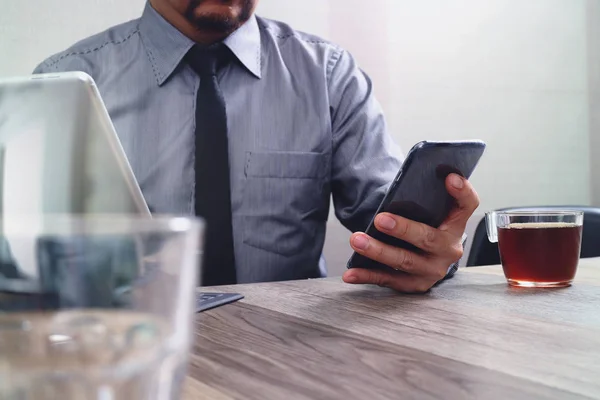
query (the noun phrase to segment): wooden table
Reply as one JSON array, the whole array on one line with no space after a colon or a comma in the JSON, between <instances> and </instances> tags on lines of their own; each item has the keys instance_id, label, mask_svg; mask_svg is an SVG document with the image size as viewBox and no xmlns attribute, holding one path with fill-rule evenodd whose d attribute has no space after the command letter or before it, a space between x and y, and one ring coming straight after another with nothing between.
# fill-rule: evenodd
<instances>
[{"instance_id":1,"label":"wooden table","mask_svg":"<svg viewBox=\"0 0 600 400\"><path fill-rule=\"evenodd\" d=\"M582 260L574 286L564 289L516 289L507 286L500 267L483 267L463 269L452 279L425 295L401 295L384 288L346 285L339 278L233 286L217 290L238 292L246 295L246 299L199 315L196 324L195 344L184 395L185 400L245 398L262 399L469 399L550 399L600 398L600 259Z\"/></svg>"}]
</instances>

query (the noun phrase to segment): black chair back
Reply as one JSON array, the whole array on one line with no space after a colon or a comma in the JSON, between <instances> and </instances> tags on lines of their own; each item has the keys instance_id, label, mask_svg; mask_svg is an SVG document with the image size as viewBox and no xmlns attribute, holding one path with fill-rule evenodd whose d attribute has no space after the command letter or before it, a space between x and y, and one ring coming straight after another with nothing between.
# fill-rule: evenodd
<instances>
[{"instance_id":1,"label":"black chair back","mask_svg":"<svg viewBox=\"0 0 600 400\"><path fill-rule=\"evenodd\" d=\"M557 209L562 209L579 210L584 212L584 219L581 250L581 258L585 258L600 257L600 208L589 207L585 206L531 206L529 207L517 207L501 209L497 211L516 211L532 209L550 210ZM479 223L474 234L472 243L467 262L467 267L473 266L492 265L500 264L500 259L497 244L489 242L487 235L484 217Z\"/></svg>"}]
</instances>

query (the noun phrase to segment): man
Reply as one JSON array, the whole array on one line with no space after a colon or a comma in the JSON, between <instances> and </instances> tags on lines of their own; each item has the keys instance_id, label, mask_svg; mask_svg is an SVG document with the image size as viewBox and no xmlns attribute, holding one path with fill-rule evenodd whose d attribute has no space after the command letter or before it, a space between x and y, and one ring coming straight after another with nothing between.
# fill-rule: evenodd
<instances>
[{"instance_id":1,"label":"man","mask_svg":"<svg viewBox=\"0 0 600 400\"><path fill-rule=\"evenodd\" d=\"M382 112L374 97L369 78L360 71L352 57L341 48L319 38L295 31L285 24L260 18L253 14L259 0L150 0L140 19L120 25L78 43L71 48L44 61L34 72L85 71L95 79L149 206L156 213L196 214L206 218L208 227L203 284L238 283L321 277L325 272L321 255L331 195L340 221L353 232L350 244L355 251L393 267L388 271L349 270L342 279L352 284L377 284L405 292L428 291L462 255L461 239L467 220L479 204L477 196L469 182L456 175L448 176L447 188L458 204L448 219L438 230L391 215L378 215L376 225L379 230L407 241L425 250L421 255L388 246L362 234L402 163L398 152L387 133Z\"/></svg>"}]
</instances>

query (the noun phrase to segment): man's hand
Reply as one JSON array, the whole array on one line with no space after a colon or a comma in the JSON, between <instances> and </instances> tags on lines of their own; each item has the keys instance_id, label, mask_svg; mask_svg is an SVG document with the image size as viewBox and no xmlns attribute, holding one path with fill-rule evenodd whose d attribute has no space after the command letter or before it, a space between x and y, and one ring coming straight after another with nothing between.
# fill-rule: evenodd
<instances>
[{"instance_id":1,"label":"man's hand","mask_svg":"<svg viewBox=\"0 0 600 400\"><path fill-rule=\"evenodd\" d=\"M357 253L391 267L389 271L354 268L347 271L342 278L346 283L357 284L374 284L409 293L425 293L440 280L444 278L451 264L459 260L463 255L462 238L468 220L479 205L479 198L473 187L465 178L452 174L445 180L448 193L456 199L456 206L438 229L388 213L380 213L375 220L375 226L379 231L403 240L423 250L423 254L419 254L403 249L384 244L363 233L354 233L350 240L351 246Z\"/></svg>"}]
</instances>

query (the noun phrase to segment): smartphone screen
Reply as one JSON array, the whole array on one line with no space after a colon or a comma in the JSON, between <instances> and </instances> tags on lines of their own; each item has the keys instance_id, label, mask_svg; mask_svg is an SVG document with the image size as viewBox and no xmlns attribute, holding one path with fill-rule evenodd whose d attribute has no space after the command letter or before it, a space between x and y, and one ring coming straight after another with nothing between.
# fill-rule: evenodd
<instances>
[{"instance_id":1,"label":"smartphone screen","mask_svg":"<svg viewBox=\"0 0 600 400\"><path fill-rule=\"evenodd\" d=\"M450 173L455 173L467 178L471 176L485 149L485 144L480 141L463 141L459 142L421 142L414 146L408 154L399 172L374 217L381 212L389 212L417 222L423 223L433 227L439 227L455 205L455 200L448 194L445 184L445 180ZM406 248L412 251L419 252L418 248L408 243L380 232L376 229L372 220L365 233L378 240L396 247ZM354 253L348 263L348 268L389 268L358 254Z\"/></svg>"}]
</instances>

